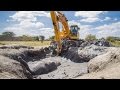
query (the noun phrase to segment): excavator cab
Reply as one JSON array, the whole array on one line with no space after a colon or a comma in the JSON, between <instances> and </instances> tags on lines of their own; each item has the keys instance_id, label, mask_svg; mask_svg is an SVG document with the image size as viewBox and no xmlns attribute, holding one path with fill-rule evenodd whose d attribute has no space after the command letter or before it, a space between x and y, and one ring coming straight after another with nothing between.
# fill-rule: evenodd
<instances>
[{"instance_id":1,"label":"excavator cab","mask_svg":"<svg viewBox=\"0 0 120 90\"><path fill-rule=\"evenodd\" d=\"M70 28L70 35L71 39L79 39L79 32L77 32L81 29L77 26L79 25L71 25Z\"/></svg>"}]
</instances>

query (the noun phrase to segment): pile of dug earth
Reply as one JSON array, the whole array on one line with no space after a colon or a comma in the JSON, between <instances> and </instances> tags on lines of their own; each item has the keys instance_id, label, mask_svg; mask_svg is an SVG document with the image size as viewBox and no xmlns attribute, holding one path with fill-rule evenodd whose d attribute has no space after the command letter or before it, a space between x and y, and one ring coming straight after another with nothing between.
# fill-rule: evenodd
<instances>
[{"instance_id":1,"label":"pile of dug earth","mask_svg":"<svg viewBox=\"0 0 120 90\"><path fill-rule=\"evenodd\" d=\"M120 48L111 46L108 42L104 41L98 41L96 42L85 42L79 47L70 47L67 52L66 52L60 56L51 56L50 53L51 53L48 47L44 48L36 49L33 47L24 46L18 45L13 45L9 46L5 45L4 46L0 46L0 78L3 79L94 79L107 79L120 78L120 73L118 69L120 68Z\"/></svg>"}]
</instances>

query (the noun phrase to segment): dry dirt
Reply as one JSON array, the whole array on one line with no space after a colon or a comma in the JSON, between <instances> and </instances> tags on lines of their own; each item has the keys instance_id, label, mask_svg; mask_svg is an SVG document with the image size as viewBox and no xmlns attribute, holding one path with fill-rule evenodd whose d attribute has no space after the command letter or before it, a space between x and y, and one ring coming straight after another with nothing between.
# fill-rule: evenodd
<instances>
[{"instance_id":1,"label":"dry dirt","mask_svg":"<svg viewBox=\"0 0 120 90\"><path fill-rule=\"evenodd\" d=\"M57 67L57 69L47 74L43 74L38 76L37 79L41 79L39 78L44 79L71 79L75 77L79 76L85 73L87 73L87 63L75 63L70 60L65 59L67 58L56 57L52 57L48 59L52 60L56 60L55 59L60 61L61 65Z\"/></svg>"},{"instance_id":2,"label":"dry dirt","mask_svg":"<svg viewBox=\"0 0 120 90\"><path fill-rule=\"evenodd\" d=\"M1 46L0 49L0 78L3 79L94 79L99 79L116 78L120 78L120 74L119 70L120 66L120 48L113 47L109 47L92 45L87 46L82 48L83 47L77 48L73 47L71 48L61 56L52 56L50 55L50 51L47 47L43 49L44 48L37 48L25 46L18 46L14 45L16 46Z\"/></svg>"},{"instance_id":3,"label":"dry dirt","mask_svg":"<svg viewBox=\"0 0 120 90\"><path fill-rule=\"evenodd\" d=\"M91 62L88 62L88 69L89 73L82 76L75 78L78 79L120 79L120 70L119 72L120 66L120 48L118 48L112 47L114 48L109 48L108 52L102 55L96 57L89 61Z\"/></svg>"},{"instance_id":4,"label":"dry dirt","mask_svg":"<svg viewBox=\"0 0 120 90\"><path fill-rule=\"evenodd\" d=\"M32 78L32 75L31 74L27 72L26 68L18 62L7 57L1 56L0 54L0 79L23 79Z\"/></svg>"}]
</instances>

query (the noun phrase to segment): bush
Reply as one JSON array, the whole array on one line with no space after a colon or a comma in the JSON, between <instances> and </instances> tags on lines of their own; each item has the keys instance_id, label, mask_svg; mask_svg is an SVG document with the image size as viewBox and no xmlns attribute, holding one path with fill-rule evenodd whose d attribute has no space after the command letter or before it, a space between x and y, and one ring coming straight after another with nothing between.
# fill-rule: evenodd
<instances>
[{"instance_id":1,"label":"bush","mask_svg":"<svg viewBox=\"0 0 120 90\"><path fill-rule=\"evenodd\" d=\"M54 40L55 36L51 36L50 38L49 36L49 40Z\"/></svg>"},{"instance_id":2,"label":"bush","mask_svg":"<svg viewBox=\"0 0 120 90\"><path fill-rule=\"evenodd\" d=\"M89 34L89 36L88 34L85 38L86 41L91 41L96 40L96 36L94 35Z\"/></svg>"},{"instance_id":3,"label":"bush","mask_svg":"<svg viewBox=\"0 0 120 90\"><path fill-rule=\"evenodd\" d=\"M109 36L105 39L110 42L115 42L115 38L111 36Z\"/></svg>"}]
</instances>

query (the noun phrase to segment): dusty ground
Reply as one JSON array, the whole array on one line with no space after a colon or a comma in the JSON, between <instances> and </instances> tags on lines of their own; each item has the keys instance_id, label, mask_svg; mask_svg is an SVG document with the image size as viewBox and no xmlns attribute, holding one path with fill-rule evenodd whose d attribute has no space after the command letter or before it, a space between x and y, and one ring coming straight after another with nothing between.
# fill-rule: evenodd
<instances>
[{"instance_id":1,"label":"dusty ground","mask_svg":"<svg viewBox=\"0 0 120 90\"><path fill-rule=\"evenodd\" d=\"M120 66L120 48L110 47L106 47L91 45L83 48L70 48L64 55L57 57L50 56L49 51L48 49L41 49L41 47L37 47L17 46L6 46L0 47L0 78L7 79L12 79L10 78L17 79L31 79L29 78L36 79L88 79L86 78L90 79L94 78L95 79L119 78L120 78L120 74L119 70Z\"/></svg>"}]
</instances>

